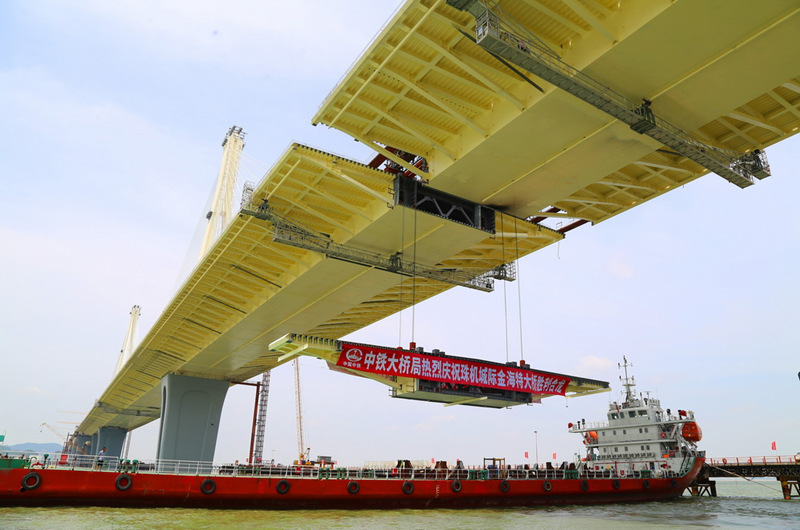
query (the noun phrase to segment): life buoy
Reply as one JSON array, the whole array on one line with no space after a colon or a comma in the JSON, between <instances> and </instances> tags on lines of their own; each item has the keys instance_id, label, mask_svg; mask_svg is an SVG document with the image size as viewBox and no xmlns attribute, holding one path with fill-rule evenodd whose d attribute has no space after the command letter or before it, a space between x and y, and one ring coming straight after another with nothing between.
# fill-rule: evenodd
<instances>
[{"instance_id":1,"label":"life buoy","mask_svg":"<svg viewBox=\"0 0 800 530\"><path fill-rule=\"evenodd\" d=\"M722 461L725 466L727 463L727 459L725 458L723 458Z\"/></svg>"},{"instance_id":2,"label":"life buoy","mask_svg":"<svg viewBox=\"0 0 800 530\"><path fill-rule=\"evenodd\" d=\"M33 490L39 487L41 483L41 475L37 472L29 472L22 478L21 485L22 486L21 491Z\"/></svg>"},{"instance_id":3,"label":"life buoy","mask_svg":"<svg viewBox=\"0 0 800 530\"><path fill-rule=\"evenodd\" d=\"M547 492L551 491L552 487L552 486L551 482L546 480L546 481L543 482L542 486L544 491Z\"/></svg>"},{"instance_id":4,"label":"life buoy","mask_svg":"<svg viewBox=\"0 0 800 530\"><path fill-rule=\"evenodd\" d=\"M125 473L122 473L116 477L115 482L115 487L120 491L126 491L131 488L133 481L131 476Z\"/></svg>"},{"instance_id":5,"label":"life buoy","mask_svg":"<svg viewBox=\"0 0 800 530\"><path fill-rule=\"evenodd\" d=\"M650 483L648 479L643 479L642 485L644 489L649 489L650 487Z\"/></svg>"},{"instance_id":6,"label":"life buoy","mask_svg":"<svg viewBox=\"0 0 800 530\"><path fill-rule=\"evenodd\" d=\"M405 481L402 486L402 490L404 494L409 495L413 493L414 489L414 485L413 483L409 481Z\"/></svg>"},{"instance_id":7,"label":"life buoy","mask_svg":"<svg viewBox=\"0 0 800 530\"><path fill-rule=\"evenodd\" d=\"M356 494L359 492L360 488L359 483L355 481L350 481L347 486L347 489L348 493L352 494Z\"/></svg>"},{"instance_id":8,"label":"life buoy","mask_svg":"<svg viewBox=\"0 0 800 530\"><path fill-rule=\"evenodd\" d=\"M510 487L510 485L508 481L504 480L500 482L500 491L504 493L509 491Z\"/></svg>"},{"instance_id":9,"label":"life buoy","mask_svg":"<svg viewBox=\"0 0 800 530\"><path fill-rule=\"evenodd\" d=\"M619 475L623 477L625 476L625 471L623 470L619 470Z\"/></svg>"},{"instance_id":10,"label":"life buoy","mask_svg":"<svg viewBox=\"0 0 800 530\"><path fill-rule=\"evenodd\" d=\"M613 489L619 489L620 487L620 481L617 479L613 479L612 484Z\"/></svg>"},{"instance_id":11,"label":"life buoy","mask_svg":"<svg viewBox=\"0 0 800 530\"><path fill-rule=\"evenodd\" d=\"M280 494L287 494L290 488L290 483L286 480L281 479L277 484L276 487L276 491Z\"/></svg>"},{"instance_id":12,"label":"life buoy","mask_svg":"<svg viewBox=\"0 0 800 530\"><path fill-rule=\"evenodd\" d=\"M590 486L588 480L584 479L583 479L580 484L580 489L583 491L588 491Z\"/></svg>"},{"instance_id":13,"label":"life buoy","mask_svg":"<svg viewBox=\"0 0 800 530\"><path fill-rule=\"evenodd\" d=\"M200 489L203 494L209 495L214 493L216 489L216 484L214 480L207 477L201 484Z\"/></svg>"},{"instance_id":14,"label":"life buoy","mask_svg":"<svg viewBox=\"0 0 800 530\"><path fill-rule=\"evenodd\" d=\"M454 480L451 484L451 488L453 492L457 493L461 491L462 489L462 485L460 481L461 480Z\"/></svg>"},{"instance_id":15,"label":"life buoy","mask_svg":"<svg viewBox=\"0 0 800 530\"><path fill-rule=\"evenodd\" d=\"M660 436L663 440L664 439L667 437L667 433L665 432L661 432Z\"/></svg>"}]
</instances>

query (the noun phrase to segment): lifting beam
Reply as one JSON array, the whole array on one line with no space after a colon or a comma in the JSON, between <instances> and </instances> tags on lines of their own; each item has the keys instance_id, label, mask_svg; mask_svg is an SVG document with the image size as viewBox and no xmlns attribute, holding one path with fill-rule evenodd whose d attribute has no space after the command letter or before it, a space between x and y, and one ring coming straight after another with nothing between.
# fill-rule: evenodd
<instances>
[{"instance_id":1,"label":"lifting beam","mask_svg":"<svg viewBox=\"0 0 800 530\"><path fill-rule=\"evenodd\" d=\"M403 259L401 252L387 256L374 252L336 243L328 236L314 231L298 224L273 208L265 200L255 208L251 205L242 208L241 213L253 216L259 219L270 221L274 227L273 240L279 242L297 247L322 253L329 257L387 271L406 276L419 276L455 285L467 287L490 293L494 288L494 279L513 279L508 275L509 265L503 265L487 271L472 271L431 267Z\"/></svg>"},{"instance_id":2,"label":"lifting beam","mask_svg":"<svg viewBox=\"0 0 800 530\"><path fill-rule=\"evenodd\" d=\"M562 61L560 57L527 29L516 21L492 0L447 0L448 4L457 9L469 12L476 18L476 43L494 56L515 64L627 124L635 131L648 136L742 188L755 184L754 178L762 179L771 175L765 152L758 149L743 154L738 152L707 145L654 114L650 108L651 101L636 103Z\"/></svg>"}]
</instances>

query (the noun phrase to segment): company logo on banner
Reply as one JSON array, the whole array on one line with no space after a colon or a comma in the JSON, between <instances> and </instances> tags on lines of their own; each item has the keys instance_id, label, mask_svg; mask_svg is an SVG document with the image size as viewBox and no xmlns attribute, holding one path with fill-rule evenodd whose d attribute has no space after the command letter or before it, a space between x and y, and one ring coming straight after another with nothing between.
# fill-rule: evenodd
<instances>
[{"instance_id":1,"label":"company logo on banner","mask_svg":"<svg viewBox=\"0 0 800 530\"><path fill-rule=\"evenodd\" d=\"M566 377L506 366L428 355L402 350L394 350L342 342L342 352L336 364L341 367L380 375L410 377L448 383L487 387L538 394L564 395L570 379Z\"/></svg>"}]
</instances>

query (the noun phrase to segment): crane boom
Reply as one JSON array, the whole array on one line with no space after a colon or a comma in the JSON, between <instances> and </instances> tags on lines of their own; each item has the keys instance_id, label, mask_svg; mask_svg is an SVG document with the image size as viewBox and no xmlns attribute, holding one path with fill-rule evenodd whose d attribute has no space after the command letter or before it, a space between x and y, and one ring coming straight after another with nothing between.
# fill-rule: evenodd
<instances>
[{"instance_id":1,"label":"crane boom","mask_svg":"<svg viewBox=\"0 0 800 530\"><path fill-rule=\"evenodd\" d=\"M71 439L65 436L52 426L46 422L42 422L41 426L45 427L55 434L62 440L64 444L62 452L66 453L71 447L82 454L86 454L84 450L76 445Z\"/></svg>"}]
</instances>

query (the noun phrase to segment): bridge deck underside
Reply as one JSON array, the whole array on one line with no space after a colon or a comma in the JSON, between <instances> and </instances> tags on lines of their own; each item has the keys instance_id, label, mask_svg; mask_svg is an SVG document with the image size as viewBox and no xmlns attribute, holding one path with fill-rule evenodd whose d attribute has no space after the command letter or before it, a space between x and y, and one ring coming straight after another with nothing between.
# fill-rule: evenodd
<instances>
[{"instance_id":1,"label":"bridge deck underside","mask_svg":"<svg viewBox=\"0 0 800 530\"><path fill-rule=\"evenodd\" d=\"M439 1L408 1L325 102L312 121L334 127L370 145L387 145L427 157L433 186L480 203L502 206L508 212L521 217L534 216L555 205L562 215L598 223L699 177L707 170L529 73L522 77L467 38L475 35L475 19ZM800 10L791 0L762 3L735 0L622 3L598 0L579 10L580 3L564 1L506 0L500 6L572 65L636 102L647 97L656 113L708 144L741 152L765 147L796 133L800 124Z\"/></svg>"},{"instance_id":2,"label":"bridge deck underside","mask_svg":"<svg viewBox=\"0 0 800 530\"><path fill-rule=\"evenodd\" d=\"M269 344L290 331L336 339L451 288L451 284L423 278L411 278L349 262L326 258L321 254L272 241L272 223L247 215L239 215L199 264L80 427L80 432L89 433L104 424L133 429L158 417L161 377L170 373L242 382L278 365L279 353L270 351ZM406 258L428 266L481 271L507 263L564 238L559 232L495 212L495 234L393 204L391 189L394 175L295 143L253 193L256 205L267 198L271 207L299 223L342 243L388 256L399 251Z\"/></svg>"},{"instance_id":3,"label":"bridge deck underside","mask_svg":"<svg viewBox=\"0 0 800 530\"><path fill-rule=\"evenodd\" d=\"M426 157L431 171L424 175L434 187L522 218L539 215L600 222L704 175L704 169L533 76L513 71L473 43L474 19L439 0L409 0L320 107L313 121L335 127L383 153L386 145ZM508 0L501 3L509 13L573 65L632 99L649 98L658 114L707 143L741 152L770 145L796 133L800 124L800 8L794 0L737 0L622 2L613 1ZM279 362L266 345L288 331L338 338L411 305L412 295L417 303L451 288L449 284L418 278L414 280L348 263L272 242L270 223L246 216L235 220L175 296L123 370L116 376L78 430L90 434L103 425L134 428L154 419L160 407L159 379L170 372L236 381L252 377ZM391 205L391 174L296 144L287 151L255 191L256 201L266 197L277 210L341 243L388 254L417 248L415 260L433 266L486 269L528 254L561 239L563 234L528 223L515 223L507 215L497 236ZM416 239L411 235L411 216L417 224Z\"/></svg>"}]
</instances>

